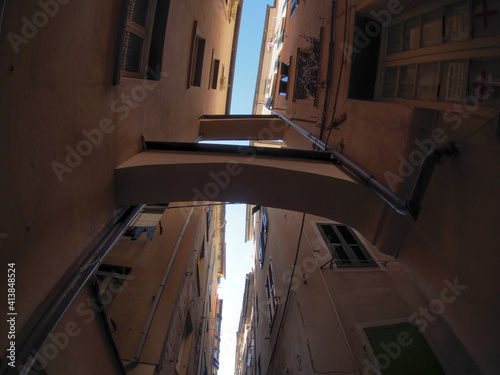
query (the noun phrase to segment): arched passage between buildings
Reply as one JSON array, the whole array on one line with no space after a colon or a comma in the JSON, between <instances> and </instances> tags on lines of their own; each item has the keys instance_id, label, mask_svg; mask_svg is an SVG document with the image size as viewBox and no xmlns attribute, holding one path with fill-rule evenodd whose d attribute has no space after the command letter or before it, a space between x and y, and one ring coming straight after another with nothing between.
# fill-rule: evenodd
<instances>
[{"instance_id":1,"label":"arched passage between buildings","mask_svg":"<svg viewBox=\"0 0 500 375\"><path fill-rule=\"evenodd\" d=\"M324 217L347 224L359 231L371 242L375 241L379 224L385 212L386 203L366 186L356 181L338 166L329 161L263 156L257 156L247 149L243 148L238 154L226 154L214 152L164 151L150 151L139 153L116 168L115 175L116 198L119 207L144 203L183 201L213 201L249 203L308 213Z\"/></svg>"}]
</instances>

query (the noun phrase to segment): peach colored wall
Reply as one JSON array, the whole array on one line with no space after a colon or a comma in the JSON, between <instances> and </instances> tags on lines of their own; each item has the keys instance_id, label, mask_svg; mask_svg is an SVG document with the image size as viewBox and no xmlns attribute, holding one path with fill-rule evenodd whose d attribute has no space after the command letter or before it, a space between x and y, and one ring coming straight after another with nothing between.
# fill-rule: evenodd
<instances>
[{"instance_id":1,"label":"peach colored wall","mask_svg":"<svg viewBox=\"0 0 500 375\"><path fill-rule=\"evenodd\" d=\"M429 306L429 301L405 270L399 261L378 251L365 240L363 242L379 265L372 268L318 268L331 258L316 224L331 222L323 218L307 215L305 223L286 317L272 367L271 373L281 373L287 366L292 371L309 371L313 373L336 372L355 373L366 369L368 357L362 346L370 347L363 331L363 327L408 322L411 315L422 307ZM257 327L257 347L260 352L262 369L265 373L276 337L284 306L299 235L302 215L294 212L268 208L269 227L264 266L261 270L257 260L255 267L255 288L259 301L259 323ZM429 324L424 335L444 368L452 374L467 370L478 371L459 338L454 335L442 317L438 318ZM267 268L271 257L279 297L277 317L270 333L265 287ZM260 225L256 223L256 231L260 231Z\"/></svg>"},{"instance_id":2,"label":"peach colored wall","mask_svg":"<svg viewBox=\"0 0 500 375\"><path fill-rule=\"evenodd\" d=\"M113 169L121 162L137 152L141 146L141 135L150 140L194 141L198 134L198 116L209 113L220 114L225 107L226 89L208 90L208 83L212 48L220 59L227 77L229 68L234 21L228 20L223 2L171 1L168 19L161 80L156 88L148 91L141 80L123 78L118 86L112 86L113 70L121 1L93 2L60 1L57 13L25 44L20 44L16 54L9 41L9 32L22 36L23 16L30 20L41 10L39 2L7 2L3 18L0 43L0 80L3 86L0 95L0 120L3 135L0 140L2 181L10 181L0 187L0 202L3 212L0 222L0 232L9 235L2 242L2 261L16 262L17 268L18 343L27 334L46 306L46 298L57 290L95 244L94 239L105 232L113 221L117 212L113 194ZM207 40L201 86L186 89L192 30L195 19ZM69 148L73 150L87 138L82 132L95 132L104 118L107 133L102 133L102 139L82 161L73 161L74 168L58 177L52 168L53 161L65 166ZM148 95L144 101L135 101L140 90ZM3 352L6 347L3 341L0 348ZM132 100L130 104L124 104L124 100Z\"/></svg>"},{"instance_id":3,"label":"peach colored wall","mask_svg":"<svg viewBox=\"0 0 500 375\"><path fill-rule=\"evenodd\" d=\"M442 128L444 143L456 142L460 156L436 167L423 200L421 214L416 222L385 212L380 221L378 236L375 242L382 249L391 248L413 280L424 304L440 296L445 280L456 280L467 288L456 302L448 306L439 319L451 329L432 333L437 341L444 340L450 331L463 344L439 349L451 364L465 350L484 373L494 373L499 366L499 357L495 351L497 338L500 332L496 317L500 310L496 289L500 281L496 268L500 261L496 244L496 227L500 219L497 189L500 183L498 169L498 107L491 109L480 108L472 113L447 113L453 116L453 121L446 121L443 103L415 107L423 104L360 101L347 98L351 66L349 55L344 56L345 64L339 81L346 9L345 2L335 2L336 12L333 23L334 51L329 101L324 115L328 126L336 105L335 117L347 113L347 121L331 133L329 144L341 151L386 185L391 183L386 178L387 173L402 175L402 160L408 161L413 152L420 150L415 141L423 142L431 138L434 130ZM327 51L330 34L331 4L316 2L300 2L296 12L287 22L282 50L282 61L288 62L289 55L295 56L296 47L306 47L299 34L318 35L320 26L324 27L323 51ZM316 123L295 122L317 137L323 113L326 88L322 88L319 95L317 109L311 101L301 100L294 102L281 96L275 96L275 107L288 118L309 119ZM487 39L449 45L447 50L439 51L439 58L475 57L482 56L498 59L500 42L497 35ZM389 2L377 0L362 0L347 2L346 44L351 45L353 37L355 12L369 14L371 10L386 10ZM312 143L290 128L283 136L289 148L312 149ZM409 193L418 172L418 164L414 172L392 185L404 196ZM405 15L421 6L439 5L446 2L414 1L401 1ZM327 78L327 52L321 55L320 82ZM292 58L291 75L296 74ZM339 86L338 100L334 100Z\"/></svg>"}]
</instances>

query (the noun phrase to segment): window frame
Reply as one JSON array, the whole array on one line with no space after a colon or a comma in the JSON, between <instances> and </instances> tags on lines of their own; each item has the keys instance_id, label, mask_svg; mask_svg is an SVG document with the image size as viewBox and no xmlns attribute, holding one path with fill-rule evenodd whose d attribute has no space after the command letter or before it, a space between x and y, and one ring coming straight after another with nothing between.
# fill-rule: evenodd
<instances>
[{"instance_id":1,"label":"window frame","mask_svg":"<svg viewBox=\"0 0 500 375\"><path fill-rule=\"evenodd\" d=\"M299 0L292 0L290 6L290 16L289 18L291 19L295 12L299 4Z\"/></svg>"},{"instance_id":2,"label":"window frame","mask_svg":"<svg viewBox=\"0 0 500 375\"><path fill-rule=\"evenodd\" d=\"M470 88L476 78L471 76L471 68L473 61L485 59L500 59L498 47L500 36L483 37L474 35L473 0L467 0L463 1L449 0L444 3L432 3L423 5L395 17L382 31L379 65L376 84L375 101L390 102L443 111L450 109L457 103L462 104L470 93ZM455 40L446 40L447 36L442 32L440 43L423 46L424 18L427 14L431 18L432 13L440 13L442 18L434 17L439 24L433 27L444 29L451 18L443 18L446 12L454 9L466 10L465 23L467 36L460 36ZM444 98L444 83L448 78L442 66L455 63L464 65L462 76L458 78L458 87L462 92L461 96L448 99ZM398 97L397 89L400 81L400 69L411 65L415 65L416 69L414 80L413 91L411 98ZM438 63L435 91L430 90L426 92L420 91L418 81L421 67L428 63ZM415 18L419 18L418 35L418 47L414 49L403 50L404 23ZM399 25L399 48L397 52L388 53L388 37L390 29ZM387 70L392 68L397 70L394 86L394 95L390 96L384 95ZM477 108L476 114L480 116L489 116L493 114L491 108L495 103L488 103ZM423 94L422 98L417 98L417 89Z\"/></svg>"},{"instance_id":3,"label":"window frame","mask_svg":"<svg viewBox=\"0 0 500 375\"><path fill-rule=\"evenodd\" d=\"M122 0L122 4L120 13L119 30L117 37L117 42L113 73L113 85L119 85L121 78L144 79L160 81L161 75L161 68L163 57L164 44L168 19L170 4L170 0L149 0L149 8L147 14L145 26L141 26L129 18L129 12L131 4L134 0ZM127 44L126 37L127 32L136 35L143 40L138 66L138 72L123 69Z\"/></svg>"},{"instance_id":4,"label":"window frame","mask_svg":"<svg viewBox=\"0 0 500 375\"><path fill-rule=\"evenodd\" d=\"M290 75L291 65L291 58L289 63L280 62L280 82L278 90L279 95L281 96L285 96L285 99L288 99L288 90L290 79L289 80Z\"/></svg>"},{"instance_id":5,"label":"window frame","mask_svg":"<svg viewBox=\"0 0 500 375\"><path fill-rule=\"evenodd\" d=\"M150 237L150 240L153 240L154 233L159 224L160 236L163 232L163 228L161 223L161 219L163 216L167 208L167 205L163 206L147 206L143 208L139 214L127 228L123 235L127 237L132 237L131 240L134 241L138 239L145 230L146 232L146 237ZM141 232L137 232L140 228L144 228Z\"/></svg>"},{"instance_id":6,"label":"window frame","mask_svg":"<svg viewBox=\"0 0 500 375\"><path fill-rule=\"evenodd\" d=\"M325 242L326 245L332 256L332 260L338 268L359 267L378 267L378 263L375 261L370 253L356 234L349 226L343 224L327 223L316 223L318 229ZM332 228L333 231L339 242L331 242L323 226ZM349 258L345 259L339 259L337 251L339 246L341 247L344 253ZM340 229L344 230L344 228L356 243L353 243L344 237L346 236L341 233ZM364 256L367 260L361 260L359 256L353 248L355 245L359 250L360 254Z\"/></svg>"},{"instance_id":7,"label":"window frame","mask_svg":"<svg viewBox=\"0 0 500 375\"><path fill-rule=\"evenodd\" d=\"M129 17L130 8L135 0L128 0L125 7L126 11L124 21L123 41L120 47L120 77L129 78L145 78L147 73L147 66L149 53L151 45L151 40L153 29L157 3L157 0L148 0L149 2L145 26L141 26L130 18ZM125 45L127 32L135 35L143 39L143 44L139 60L139 71L137 72L123 70L126 51Z\"/></svg>"},{"instance_id":8,"label":"window frame","mask_svg":"<svg viewBox=\"0 0 500 375\"><path fill-rule=\"evenodd\" d=\"M110 307L118 294L122 291L124 284L130 273L132 269L129 267L118 266L106 264L102 264L98 269L95 274L97 281L99 293L101 297L109 290L112 296L112 300L105 304L103 300L103 306L106 313L108 312ZM115 279L120 281L120 286L118 291L111 291L109 287L110 287ZM99 280L98 275L104 277L104 280Z\"/></svg>"},{"instance_id":9,"label":"window frame","mask_svg":"<svg viewBox=\"0 0 500 375\"><path fill-rule=\"evenodd\" d=\"M276 285L272 263L272 259L270 257L269 261L267 273L265 286L269 312L270 319L269 326L269 331L272 330L279 305L277 295L276 289L277 291Z\"/></svg>"},{"instance_id":10,"label":"window frame","mask_svg":"<svg viewBox=\"0 0 500 375\"><path fill-rule=\"evenodd\" d=\"M261 229L259 233L258 242L259 258L260 268L262 269L264 264L265 254L266 249L267 245L267 241L269 226L269 220L266 207L262 205L260 209L261 221Z\"/></svg>"},{"instance_id":11,"label":"window frame","mask_svg":"<svg viewBox=\"0 0 500 375\"><path fill-rule=\"evenodd\" d=\"M317 64L317 68L314 85L314 90L308 89L303 85L299 79L305 70L304 70L307 66L307 62L310 56L314 54L314 45L309 49L297 48L295 66L292 101L303 100L312 100L314 106L318 107L318 98L321 85L319 83L321 75L321 63L323 56L323 49L321 48L324 32L324 28L321 26L320 31L318 44L319 48L319 52ZM306 97L299 97L297 94L298 91L303 91ZM309 82L308 86L313 82Z\"/></svg>"},{"instance_id":12,"label":"window frame","mask_svg":"<svg viewBox=\"0 0 500 375\"><path fill-rule=\"evenodd\" d=\"M221 63L214 50L212 50L212 54L210 72L210 77L208 89L210 90L211 89L216 90L218 87L218 83L220 67Z\"/></svg>"},{"instance_id":13,"label":"window frame","mask_svg":"<svg viewBox=\"0 0 500 375\"><path fill-rule=\"evenodd\" d=\"M190 63L188 73L187 88L196 87L201 87L202 83L203 73L204 58L206 46L206 39L198 28L198 21L195 19L193 29L193 34L191 46L191 54L189 59Z\"/></svg>"}]
</instances>

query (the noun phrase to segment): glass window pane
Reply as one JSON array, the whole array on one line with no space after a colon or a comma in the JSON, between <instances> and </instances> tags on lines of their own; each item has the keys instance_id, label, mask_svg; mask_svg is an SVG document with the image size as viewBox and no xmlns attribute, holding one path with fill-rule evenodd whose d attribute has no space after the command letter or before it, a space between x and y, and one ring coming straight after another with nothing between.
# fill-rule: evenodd
<instances>
[{"instance_id":1,"label":"glass window pane","mask_svg":"<svg viewBox=\"0 0 500 375\"><path fill-rule=\"evenodd\" d=\"M401 24L398 24L393 26L389 27L388 31L387 46L387 55L388 55L400 52L401 29Z\"/></svg>"},{"instance_id":2,"label":"glass window pane","mask_svg":"<svg viewBox=\"0 0 500 375\"><path fill-rule=\"evenodd\" d=\"M144 40L139 36L126 30L125 33L123 51L122 70L133 72L139 72L142 54Z\"/></svg>"},{"instance_id":3,"label":"glass window pane","mask_svg":"<svg viewBox=\"0 0 500 375\"><path fill-rule=\"evenodd\" d=\"M403 47L403 51L411 50L419 48L419 17L416 17L404 22L404 28Z\"/></svg>"},{"instance_id":4,"label":"glass window pane","mask_svg":"<svg viewBox=\"0 0 500 375\"><path fill-rule=\"evenodd\" d=\"M264 234L265 233L261 232L259 234L259 259L261 267L262 267L264 261L265 249L265 239Z\"/></svg>"},{"instance_id":5,"label":"glass window pane","mask_svg":"<svg viewBox=\"0 0 500 375\"><path fill-rule=\"evenodd\" d=\"M333 229L331 225L322 225L321 227L330 244L340 244L341 242L337 235Z\"/></svg>"},{"instance_id":6,"label":"glass window pane","mask_svg":"<svg viewBox=\"0 0 500 375\"><path fill-rule=\"evenodd\" d=\"M382 97L391 98L395 97L397 78L398 67L393 67L385 69L384 78L384 80L382 92Z\"/></svg>"},{"instance_id":7,"label":"glass window pane","mask_svg":"<svg viewBox=\"0 0 500 375\"><path fill-rule=\"evenodd\" d=\"M416 71L416 66L414 63L413 65L401 66L400 69L399 83L398 88L398 92L397 96L400 98L409 99L413 99L413 95L415 79Z\"/></svg>"},{"instance_id":8,"label":"glass window pane","mask_svg":"<svg viewBox=\"0 0 500 375\"><path fill-rule=\"evenodd\" d=\"M334 250L334 254L333 255L335 260L338 265L343 265L350 264L352 263L350 259L342 246L336 246L332 249Z\"/></svg>"},{"instance_id":9,"label":"glass window pane","mask_svg":"<svg viewBox=\"0 0 500 375\"><path fill-rule=\"evenodd\" d=\"M428 100L433 101L436 99L438 80L439 62L429 62L431 63L420 64L418 70L418 81L417 86L416 99L421 100Z\"/></svg>"},{"instance_id":10,"label":"glass window pane","mask_svg":"<svg viewBox=\"0 0 500 375\"><path fill-rule=\"evenodd\" d=\"M128 18L132 20L142 26L146 27L148 16L150 0L130 0L129 11Z\"/></svg>"},{"instance_id":11,"label":"glass window pane","mask_svg":"<svg viewBox=\"0 0 500 375\"><path fill-rule=\"evenodd\" d=\"M348 244L357 244L357 241L349 231L347 227L343 225L340 225L336 227L344 239Z\"/></svg>"},{"instance_id":12,"label":"glass window pane","mask_svg":"<svg viewBox=\"0 0 500 375\"><path fill-rule=\"evenodd\" d=\"M355 245L351 245L351 249L354 253L360 263L365 264L367 264L371 263L371 259L368 258L364 253L359 246Z\"/></svg>"},{"instance_id":13,"label":"glass window pane","mask_svg":"<svg viewBox=\"0 0 500 375\"><path fill-rule=\"evenodd\" d=\"M422 43L422 47L426 47L440 44L442 39L442 21L441 10L440 9L423 15L423 20Z\"/></svg>"},{"instance_id":14,"label":"glass window pane","mask_svg":"<svg viewBox=\"0 0 500 375\"><path fill-rule=\"evenodd\" d=\"M447 101L460 102L464 100L467 81L467 60L461 60L459 61L448 61L442 62L441 67L439 85L440 83L439 96L439 100Z\"/></svg>"},{"instance_id":15,"label":"glass window pane","mask_svg":"<svg viewBox=\"0 0 500 375\"><path fill-rule=\"evenodd\" d=\"M469 10L466 2L461 2L444 7L444 16L445 30L444 41L447 43L468 39L470 33Z\"/></svg>"},{"instance_id":16,"label":"glass window pane","mask_svg":"<svg viewBox=\"0 0 500 375\"><path fill-rule=\"evenodd\" d=\"M291 18L295 11L298 5L298 0L292 0L291 5L290 18Z\"/></svg>"}]
</instances>

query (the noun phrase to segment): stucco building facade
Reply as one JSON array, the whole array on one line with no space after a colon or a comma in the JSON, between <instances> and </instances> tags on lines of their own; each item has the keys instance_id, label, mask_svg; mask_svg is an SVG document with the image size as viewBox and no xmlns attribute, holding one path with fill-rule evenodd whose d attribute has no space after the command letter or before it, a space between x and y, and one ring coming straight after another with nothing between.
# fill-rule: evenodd
<instances>
[{"instance_id":1,"label":"stucco building facade","mask_svg":"<svg viewBox=\"0 0 500 375\"><path fill-rule=\"evenodd\" d=\"M329 281L325 269L296 274L305 281L299 289L308 288L315 275L325 284L324 306L315 298L322 293L292 293L290 310L286 316L281 340L276 345L273 331L257 326L257 345L266 345L260 371L257 365L254 373L288 373L299 372L297 354L306 358L303 372L326 370L312 367L316 356L330 366L329 370L347 373L389 371L390 366L376 370L377 344L369 341L374 334L365 323L383 327L411 321L424 330L424 335L445 373L495 373L498 366L497 356L492 349L498 328L491 313L498 310L492 286L498 283L494 270L498 262L494 241L494 224L499 218L488 202L499 182L491 173L496 168L491 163L498 147L499 96L497 68L499 64L499 30L492 24L499 21L498 2L353 1L312 3L300 1L277 1L267 9L253 113L281 115L303 128L302 135L292 129L282 135L287 147L325 149L336 151L358 165L401 197L420 196L420 207L412 219L387 211L379 217L376 235L368 240L375 248L373 258L386 261L380 285L368 275L376 269L344 272L341 263ZM269 209L271 219L278 216L279 241L271 244L270 251L278 253L263 260L273 265L277 288L286 295L287 282L280 279L291 272L292 254L283 262L280 253L292 250L283 244L299 227L297 213L288 213ZM338 334L346 337L345 367L335 356L342 342L312 346L307 331L315 327L319 311L330 302L340 325L350 326ZM304 234L318 242L309 243L312 259L319 258L325 235L317 224L328 220L306 216ZM260 274L256 264L255 291L265 295L269 271L265 263ZM451 158L440 158L439 164L429 163L435 148L450 147L457 153ZM481 241L481 265L474 262L471 250L474 241ZM384 298L380 293L398 290L397 297ZM320 324L325 330L334 324L324 318ZM276 317L281 318L283 301L281 296ZM364 209L357 213L375 218ZM315 310L309 321L306 316L308 310ZM284 224L290 217L294 217L294 224ZM350 290L359 281L364 286ZM313 341L322 335L317 329ZM394 341L388 333L385 343ZM377 365L387 365L382 357ZM386 258L377 250L395 258ZM351 339L358 342L353 350ZM257 253L259 240L255 237Z\"/></svg>"},{"instance_id":2,"label":"stucco building facade","mask_svg":"<svg viewBox=\"0 0 500 375\"><path fill-rule=\"evenodd\" d=\"M425 341L444 372L495 373L499 366L497 348L499 304L496 291L499 282L496 231L500 219L498 191L499 16L498 1L312 1L299 0L279 1L268 9L253 116L228 116L241 1L142 1L80 2L63 0L23 2L1 1L0 78L4 88L0 93L1 194L0 243L3 264L16 269L15 325L4 322L5 332L15 326L15 364L39 372L124 373L139 335L137 324L127 325L133 315L122 296L137 294L132 281L150 289L163 270L158 263L147 267L145 258L122 236L145 208L173 202L245 202L269 209L269 227L262 233L273 260L263 256L256 264L255 293L273 318L274 333L265 336L264 315L253 314L256 343L261 341L261 372L312 371L336 368L346 373L364 372L366 360L374 366L378 356L369 328L393 326L414 315L428 325ZM171 267L179 283L157 307L172 317L161 322L161 335L147 340L143 351L149 362L130 370L145 373L201 373L217 365L217 315L222 305L208 287L217 273L208 273L208 256L215 260L217 236L207 232L206 208L198 207L191 213L182 261ZM161 234L148 229L136 239L166 263L168 256L156 247L163 242L172 252L191 208L167 209L160 220L172 225ZM282 339L297 346L291 353L307 353L307 339L313 340L313 358L290 358L276 340L287 283L281 279L294 263L303 268L297 275L301 287L288 298L292 319L282 325L302 326L301 332L282 328ZM87 304L100 298L99 285L90 280L126 279L151 266L151 275L138 275L117 294L108 311L98 308L90 325ZM316 263L336 254L341 243L352 258L371 257L374 263L360 270L337 270L341 258L307 276L310 265L300 263L310 257ZM284 140L287 149L204 146L195 143L200 139ZM307 212L304 232L310 243L294 262L300 218L295 212ZM8 364L11 342L2 341L2 372L19 372ZM328 309L336 310L326 336L314 314L330 315ZM207 282L194 282L203 245ZM175 317L175 338L160 344ZM143 292L141 310L157 301ZM351 242L347 234L336 242L341 227L361 242ZM213 319L202 321L209 300ZM175 310L176 297L189 305ZM43 370L41 354L52 358ZM420 308L436 311L427 319ZM195 341L198 360L191 356ZM7 287L0 296L8 301ZM135 333L124 336L124 327Z\"/></svg>"},{"instance_id":3,"label":"stucco building facade","mask_svg":"<svg viewBox=\"0 0 500 375\"><path fill-rule=\"evenodd\" d=\"M224 245L223 237L224 209L213 205L211 218L207 218L208 206L173 208L170 200L131 207L118 207L114 194L114 168L143 148L144 142L152 139L195 142L199 134L198 118L203 115L224 113L229 105L241 3L226 0L210 3L199 1L140 0L103 2L53 1L35 2L1 1L0 6L0 63L2 70L1 141L1 253L2 265L13 264L15 269L15 322L12 340L1 340L1 373L138 373L214 373L214 350L219 347L214 329L222 310L222 302L217 299L217 278L223 277ZM145 215L157 216L149 225L136 224ZM193 195L180 206L202 205ZM10 328L5 321L1 326L2 338ZM129 236L132 227L139 231L133 242ZM117 295L110 304L107 286ZM7 301L7 291L4 287L1 297Z\"/></svg>"}]
</instances>

